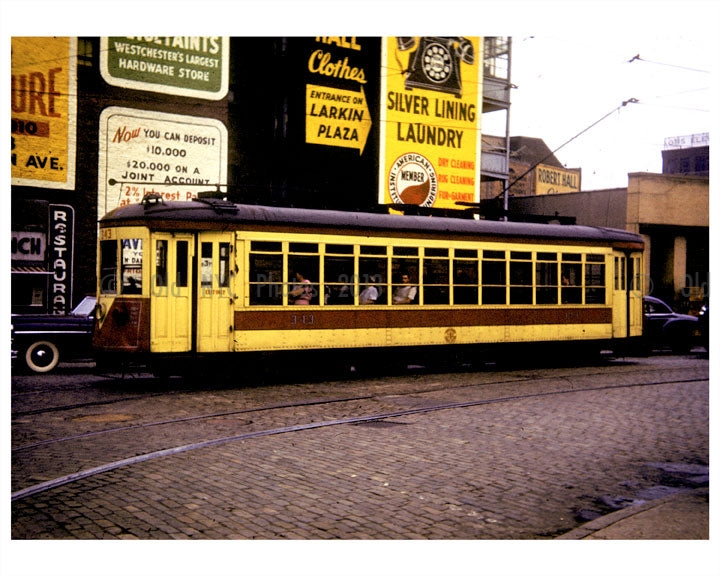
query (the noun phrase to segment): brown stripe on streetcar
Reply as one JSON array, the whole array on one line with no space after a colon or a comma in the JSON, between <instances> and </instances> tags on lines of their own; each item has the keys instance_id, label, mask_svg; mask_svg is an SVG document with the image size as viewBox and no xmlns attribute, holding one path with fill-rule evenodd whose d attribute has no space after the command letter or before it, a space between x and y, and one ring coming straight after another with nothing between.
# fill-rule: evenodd
<instances>
[{"instance_id":1,"label":"brown stripe on streetcar","mask_svg":"<svg viewBox=\"0 0 720 576\"><path fill-rule=\"evenodd\" d=\"M310 329L360 329L383 328L418 328L440 326L499 326L503 325L516 326L582 324L608 324L612 322L612 309L608 307L600 308L532 309L528 308L504 309L414 310L338 310L303 308L302 310L288 309L273 311L235 311L235 331Z\"/></svg>"}]
</instances>

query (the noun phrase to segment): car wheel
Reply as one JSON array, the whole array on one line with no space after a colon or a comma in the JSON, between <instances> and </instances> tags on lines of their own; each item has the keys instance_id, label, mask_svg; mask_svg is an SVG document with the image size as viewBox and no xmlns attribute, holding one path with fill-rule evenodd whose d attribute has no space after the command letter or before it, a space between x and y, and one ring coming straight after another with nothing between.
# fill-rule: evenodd
<instances>
[{"instance_id":1,"label":"car wheel","mask_svg":"<svg viewBox=\"0 0 720 576\"><path fill-rule=\"evenodd\" d=\"M37 373L46 373L51 371L58 365L60 358L60 353L58 348L52 341L36 341L29 345L25 352L25 363L30 370Z\"/></svg>"}]
</instances>

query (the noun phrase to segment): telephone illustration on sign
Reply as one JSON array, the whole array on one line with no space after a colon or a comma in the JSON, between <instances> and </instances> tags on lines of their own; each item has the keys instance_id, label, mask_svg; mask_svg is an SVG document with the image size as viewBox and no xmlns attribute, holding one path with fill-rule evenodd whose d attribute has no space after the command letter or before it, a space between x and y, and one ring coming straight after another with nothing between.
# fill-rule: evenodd
<instances>
[{"instance_id":1,"label":"telephone illustration on sign","mask_svg":"<svg viewBox=\"0 0 720 576\"><path fill-rule=\"evenodd\" d=\"M474 46L469 39L461 37L421 37L417 39L413 37L397 37L398 50L404 51L416 48L415 52L410 54L405 81L405 89L410 90L417 88L428 89L452 94L459 98L462 94L462 87L460 66L461 62L471 65L475 62Z\"/></svg>"}]
</instances>

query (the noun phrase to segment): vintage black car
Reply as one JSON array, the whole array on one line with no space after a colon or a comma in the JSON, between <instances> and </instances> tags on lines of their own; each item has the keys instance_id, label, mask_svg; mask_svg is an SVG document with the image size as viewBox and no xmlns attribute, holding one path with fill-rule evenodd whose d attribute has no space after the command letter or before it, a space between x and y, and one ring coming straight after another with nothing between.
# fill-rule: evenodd
<instances>
[{"instance_id":1,"label":"vintage black car","mask_svg":"<svg viewBox=\"0 0 720 576\"><path fill-rule=\"evenodd\" d=\"M674 312L670 306L660 299L646 295L643 299L644 315L643 332L647 347L656 348L668 348L677 353L688 353L692 347L700 344L700 327L697 317Z\"/></svg>"},{"instance_id":2,"label":"vintage black car","mask_svg":"<svg viewBox=\"0 0 720 576\"><path fill-rule=\"evenodd\" d=\"M12 357L20 367L38 373L47 373L55 369L60 361L92 357L92 338L94 323L95 297L85 297L72 312L66 315L56 315L40 314L36 315L12 314L11 341Z\"/></svg>"}]
</instances>

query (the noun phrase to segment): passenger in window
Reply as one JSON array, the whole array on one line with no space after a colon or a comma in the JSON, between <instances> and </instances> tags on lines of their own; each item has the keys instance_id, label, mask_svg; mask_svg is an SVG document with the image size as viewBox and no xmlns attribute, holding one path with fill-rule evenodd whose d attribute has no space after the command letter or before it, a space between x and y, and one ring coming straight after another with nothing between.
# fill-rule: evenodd
<instances>
[{"instance_id":1,"label":"passenger in window","mask_svg":"<svg viewBox=\"0 0 720 576\"><path fill-rule=\"evenodd\" d=\"M128 285L124 286L123 293L126 294L141 294L141 288L140 286L134 277L130 276L128 279Z\"/></svg>"},{"instance_id":2,"label":"passenger in window","mask_svg":"<svg viewBox=\"0 0 720 576\"><path fill-rule=\"evenodd\" d=\"M304 277L302 273L296 271L295 276L295 283L292 289L288 294L290 302L296 305L309 305L312 297L312 289L310 280Z\"/></svg>"},{"instance_id":3,"label":"passenger in window","mask_svg":"<svg viewBox=\"0 0 720 576\"><path fill-rule=\"evenodd\" d=\"M362 291L359 296L359 304L363 305L370 304L375 304L379 297L379 292L376 285L379 281L379 276L374 276L376 277L371 278L372 283L366 286Z\"/></svg>"},{"instance_id":4,"label":"passenger in window","mask_svg":"<svg viewBox=\"0 0 720 576\"><path fill-rule=\"evenodd\" d=\"M417 294L417 287L411 284L410 276L405 272L401 277L401 285L394 289L392 300L393 304L409 304L413 302Z\"/></svg>"}]
</instances>

